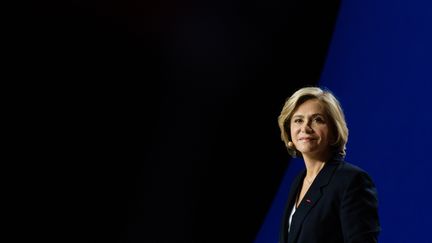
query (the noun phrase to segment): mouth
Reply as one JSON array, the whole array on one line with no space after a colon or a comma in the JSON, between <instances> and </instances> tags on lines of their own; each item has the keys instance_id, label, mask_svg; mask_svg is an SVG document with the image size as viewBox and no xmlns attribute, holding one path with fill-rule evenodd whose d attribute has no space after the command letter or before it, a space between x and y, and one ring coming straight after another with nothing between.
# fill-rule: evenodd
<instances>
[{"instance_id":1,"label":"mouth","mask_svg":"<svg viewBox=\"0 0 432 243\"><path fill-rule=\"evenodd\" d=\"M298 141L305 141L306 142L316 140L316 138L310 137L303 137L298 139L300 140Z\"/></svg>"}]
</instances>

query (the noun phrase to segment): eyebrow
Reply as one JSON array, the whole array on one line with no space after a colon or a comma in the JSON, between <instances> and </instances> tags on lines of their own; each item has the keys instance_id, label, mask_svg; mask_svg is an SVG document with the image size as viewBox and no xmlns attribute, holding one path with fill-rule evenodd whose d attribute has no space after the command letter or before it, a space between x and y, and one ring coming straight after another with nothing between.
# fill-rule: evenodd
<instances>
[{"instance_id":1,"label":"eyebrow","mask_svg":"<svg viewBox=\"0 0 432 243\"><path fill-rule=\"evenodd\" d=\"M313 117L321 116L325 117L324 114L319 113L315 113L310 116L310 117L315 118ZM297 118L295 117L302 118L304 117L304 115L295 115L291 118Z\"/></svg>"}]
</instances>

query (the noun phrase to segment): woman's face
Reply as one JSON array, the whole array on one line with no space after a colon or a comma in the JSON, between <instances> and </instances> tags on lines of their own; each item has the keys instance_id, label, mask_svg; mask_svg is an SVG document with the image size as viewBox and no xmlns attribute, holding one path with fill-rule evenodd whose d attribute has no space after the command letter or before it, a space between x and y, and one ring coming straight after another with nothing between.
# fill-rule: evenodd
<instances>
[{"instance_id":1,"label":"woman's face","mask_svg":"<svg viewBox=\"0 0 432 243\"><path fill-rule=\"evenodd\" d=\"M301 152L303 156L324 158L330 155L330 145L334 142L333 133L330 122L326 114L324 106L318 99L309 99L299 106L294 112L290 122L291 138L297 150Z\"/></svg>"}]
</instances>

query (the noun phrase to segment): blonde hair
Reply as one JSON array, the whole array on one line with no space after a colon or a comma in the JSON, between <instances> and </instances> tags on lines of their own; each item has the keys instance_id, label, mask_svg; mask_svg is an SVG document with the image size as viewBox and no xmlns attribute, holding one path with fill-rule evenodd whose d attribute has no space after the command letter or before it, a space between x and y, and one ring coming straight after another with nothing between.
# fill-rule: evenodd
<instances>
[{"instance_id":1,"label":"blonde hair","mask_svg":"<svg viewBox=\"0 0 432 243\"><path fill-rule=\"evenodd\" d=\"M281 133L281 137L287 148L289 153L292 157L296 157L301 154L294 148L287 145L291 141L290 134L290 120L295 110L306 101L312 99L318 99L323 105L334 129L336 137L336 141L332 146L337 154L338 154L345 158L346 152L346 144L348 140L348 130L343 111L339 102L333 94L328 90L323 90L317 87L306 87L298 90L290 97L286 101L278 118L278 122Z\"/></svg>"}]
</instances>

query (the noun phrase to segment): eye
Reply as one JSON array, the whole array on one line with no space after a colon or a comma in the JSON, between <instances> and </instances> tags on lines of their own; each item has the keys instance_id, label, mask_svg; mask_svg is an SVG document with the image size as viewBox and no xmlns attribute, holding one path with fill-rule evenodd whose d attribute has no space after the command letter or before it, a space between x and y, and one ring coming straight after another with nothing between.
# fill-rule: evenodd
<instances>
[{"instance_id":1,"label":"eye","mask_svg":"<svg viewBox=\"0 0 432 243\"><path fill-rule=\"evenodd\" d=\"M303 119L297 118L293 120L293 123L298 124L302 123L304 121L302 120Z\"/></svg>"},{"instance_id":2,"label":"eye","mask_svg":"<svg viewBox=\"0 0 432 243\"><path fill-rule=\"evenodd\" d=\"M321 117L315 117L313 120L314 122L319 123L325 123L325 120Z\"/></svg>"}]
</instances>

